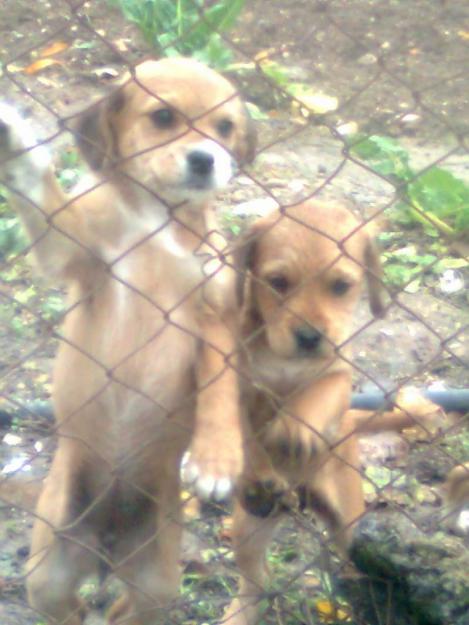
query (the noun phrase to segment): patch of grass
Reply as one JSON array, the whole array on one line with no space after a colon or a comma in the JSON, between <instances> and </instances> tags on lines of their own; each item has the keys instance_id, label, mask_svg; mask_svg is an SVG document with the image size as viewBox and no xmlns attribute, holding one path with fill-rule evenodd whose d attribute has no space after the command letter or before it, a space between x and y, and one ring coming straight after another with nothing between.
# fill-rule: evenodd
<instances>
[{"instance_id":1,"label":"patch of grass","mask_svg":"<svg viewBox=\"0 0 469 625\"><path fill-rule=\"evenodd\" d=\"M442 444L454 460L456 462L462 463L468 461L469 457L469 434L463 430L462 431L449 434L446 435Z\"/></svg>"},{"instance_id":2,"label":"patch of grass","mask_svg":"<svg viewBox=\"0 0 469 625\"><path fill-rule=\"evenodd\" d=\"M214 575L209 577L195 573L189 573L184 575L182 589L182 593L183 603L187 602L190 613L182 620L197 624L207 622L212 622L220 618L222 613L222 606L229 601L229 597L234 593L234 589L233 585L227 577L223 575Z\"/></svg>"},{"instance_id":3,"label":"patch of grass","mask_svg":"<svg viewBox=\"0 0 469 625\"><path fill-rule=\"evenodd\" d=\"M381 257L383 263L386 279L389 284L402 288L405 287L406 292L415 292L419 289L423 278L433 276L440 276L449 269L464 269L469 267L469 263L466 259L450 257L446 246L437 240L426 246L428 253L420 253L417 244L413 243L402 246L402 232L384 232L377 237L386 249Z\"/></svg>"},{"instance_id":4,"label":"patch of grass","mask_svg":"<svg viewBox=\"0 0 469 625\"><path fill-rule=\"evenodd\" d=\"M146 41L160 55L166 56L185 55L192 56L214 67L226 68L232 60L232 52L219 34L229 31L235 24L245 4L245 0L219 0L207 3L202 0L108 0L113 5L119 7L126 18L138 26Z\"/></svg>"}]
</instances>

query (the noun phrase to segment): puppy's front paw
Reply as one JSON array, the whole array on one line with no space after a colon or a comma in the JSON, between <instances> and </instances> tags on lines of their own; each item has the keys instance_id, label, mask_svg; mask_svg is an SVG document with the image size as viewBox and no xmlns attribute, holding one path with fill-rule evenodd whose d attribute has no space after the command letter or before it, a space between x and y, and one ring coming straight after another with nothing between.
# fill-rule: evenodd
<instances>
[{"instance_id":1,"label":"puppy's front paw","mask_svg":"<svg viewBox=\"0 0 469 625\"><path fill-rule=\"evenodd\" d=\"M51 159L48 151L43 145L38 145L38 141L33 130L27 121L23 119L16 109L4 103L0 103L0 177L7 182L15 182L21 178L29 185L35 174L37 170L42 171L49 166Z\"/></svg>"},{"instance_id":2,"label":"puppy's front paw","mask_svg":"<svg viewBox=\"0 0 469 625\"><path fill-rule=\"evenodd\" d=\"M320 434L307 424L300 421L288 415L279 415L270 423L268 428L266 428L263 440L264 445L273 459L275 464L286 467L290 470L297 468L304 468L325 448L325 443Z\"/></svg>"},{"instance_id":3,"label":"puppy's front paw","mask_svg":"<svg viewBox=\"0 0 469 625\"><path fill-rule=\"evenodd\" d=\"M4 103L0 103L0 153L8 157L16 155L20 152L35 145L35 138L28 124L21 116L16 109L11 106Z\"/></svg>"},{"instance_id":4,"label":"puppy's front paw","mask_svg":"<svg viewBox=\"0 0 469 625\"><path fill-rule=\"evenodd\" d=\"M241 481L238 490L238 494L240 502L244 509L250 514L257 517L264 518L275 515L283 511L298 507L298 499L294 490L290 488L288 483L283 477L273 471L270 475L265 475L260 479L253 481Z\"/></svg>"},{"instance_id":5,"label":"puppy's front paw","mask_svg":"<svg viewBox=\"0 0 469 625\"><path fill-rule=\"evenodd\" d=\"M191 489L201 498L205 500L212 499L216 501L224 501L231 495L234 485L243 469L244 456L242 448L241 439L235 436L231 437L225 436L217 440L213 437L195 437L189 449L184 456L181 463L181 477L184 484Z\"/></svg>"}]
</instances>

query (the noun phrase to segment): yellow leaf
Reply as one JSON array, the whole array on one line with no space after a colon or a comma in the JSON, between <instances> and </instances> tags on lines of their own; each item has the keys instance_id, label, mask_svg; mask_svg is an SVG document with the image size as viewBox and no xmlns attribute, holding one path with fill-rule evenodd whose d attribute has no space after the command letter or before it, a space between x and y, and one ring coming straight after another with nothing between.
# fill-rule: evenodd
<instances>
[{"instance_id":1,"label":"yellow leaf","mask_svg":"<svg viewBox=\"0 0 469 625\"><path fill-rule=\"evenodd\" d=\"M58 60L53 59L49 58L41 59L31 64L22 70L23 72L29 75L33 75L52 65L61 64Z\"/></svg>"},{"instance_id":2,"label":"yellow leaf","mask_svg":"<svg viewBox=\"0 0 469 625\"><path fill-rule=\"evenodd\" d=\"M260 51L254 56L254 60L257 62L261 62L267 60L272 55L276 53L276 48L269 48Z\"/></svg>"},{"instance_id":3,"label":"yellow leaf","mask_svg":"<svg viewBox=\"0 0 469 625\"><path fill-rule=\"evenodd\" d=\"M458 36L464 40L467 41L469 41L469 31L464 30L460 30L459 32L458 30Z\"/></svg>"},{"instance_id":4,"label":"yellow leaf","mask_svg":"<svg viewBox=\"0 0 469 625\"><path fill-rule=\"evenodd\" d=\"M30 360L22 364L23 369L30 370L37 370L38 368L38 363L35 361Z\"/></svg>"},{"instance_id":5,"label":"yellow leaf","mask_svg":"<svg viewBox=\"0 0 469 625\"><path fill-rule=\"evenodd\" d=\"M11 73L17 73L23 71L23 68L17 65L11 64L10 64L5 68Z\"/></svg>"},{"instance_id":6,"label":"yellow leaf","mask_svg":"<svg viewBox=\"0 0 469 625\"><path fill-rule=\"evenodd\" d=\"M187 519L194 519L200 517L200 507L197 498L192 495L187 491L183 491L181 495L182 499L184 515Z\"/></svg>"},{"instance_id":7,"label":"yellow leaf","mask_svg":"<svg viewBox=\"0 0 469 625\"><path fill-rule=\"evenodd\" d=\"M69 48L69 44L61 41L58 41L53 43L39 52L39 56L42 57L52 56L57 54Z\"/></svg>"},{"instance_id":8,"label":"yellow leaf","mask_svg":"<svg viewBox=\"0 0 469 625\"><path fill-rule=\"evenodd\" d=\"M347 622L345 621L350 621L350 617L349 613L342 609L337 607L328 600L318 600L315 605L316 605L316 609L321 620L326 623L334 623L338 621Z\"/></svg>"},{"instance_id":9,"label":"yellow leaf","mask_svg":"<svg viewBox=\"0 0 469 625\"><path fill-rule=\"evenodd\" d=\"M306 107L301 110L306 117L312 112L318 114L323 114L338 109L338 99L334 97L319 93L314 93L304 93L295 96L298 101Z\"/></svg>"},{"instance_id":10,"label":"yellow leaf","mask_svg":"<svg viewBox=\"0 0 469 625\"><path fill-rule=\"evenodd\" d=\"M49 379L49 375L45 373L42 373L35 377L35 381L36 383L41 385L45 385L48 383Z\"/></svg>"}]
</instances>

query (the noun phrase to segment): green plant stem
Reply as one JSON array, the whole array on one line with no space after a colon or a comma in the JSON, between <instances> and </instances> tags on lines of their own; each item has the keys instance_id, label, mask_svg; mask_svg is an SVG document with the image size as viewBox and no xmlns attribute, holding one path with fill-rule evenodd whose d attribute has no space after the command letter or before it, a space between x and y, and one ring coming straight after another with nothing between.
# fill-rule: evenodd
<instances>
[{"instance_id":1,"label":"green plant stem","mask_svg":"<svg viewBox=\"0 0 469 625\"><path fill-rule=\"evenodd\" d=\"M413 200L409 207L411 213L416 219L422 223L429 222L443 235L453 237L455 234L455 230L445 222L440 219L436 216L427 211L425 211L419 203Z\"/></svg>"}]
</instances>

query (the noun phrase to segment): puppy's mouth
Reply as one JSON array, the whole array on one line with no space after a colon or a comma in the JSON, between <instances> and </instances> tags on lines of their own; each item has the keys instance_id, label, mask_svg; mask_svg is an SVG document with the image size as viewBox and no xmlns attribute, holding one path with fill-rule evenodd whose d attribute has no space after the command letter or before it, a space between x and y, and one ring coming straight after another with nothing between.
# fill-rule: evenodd
<instances>
[{"instance_id":1,"label":"puppy's mouth","mask_svg":"<svg viewBox=\"0 0 469 625\"><path fill-rule=\"evenodd\" d=\"M306 360L317 361L330 359L333 355L333 350L322 347L314 350L296 349L294 353L291 357L292 359L301 360Z\"/></svg>"},{"instance_id":2,"label":"puppy's mouth","mask_svg":"<svg viewBox=\"0 0 469 625\"><path fill-rule=\"evenodd\" d=\"M213 173L206 175L202 175L191 173L187 177L184 186L186 189L198 191L205 191L207 192L216 190L217 186L215 182Z\"/></svg>"}]
</instances>

